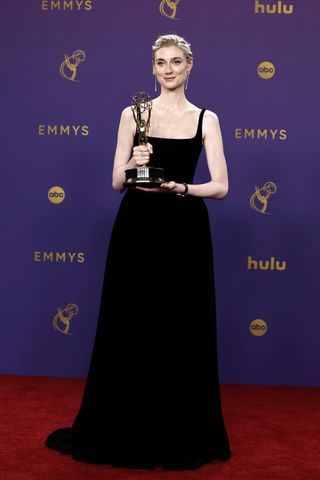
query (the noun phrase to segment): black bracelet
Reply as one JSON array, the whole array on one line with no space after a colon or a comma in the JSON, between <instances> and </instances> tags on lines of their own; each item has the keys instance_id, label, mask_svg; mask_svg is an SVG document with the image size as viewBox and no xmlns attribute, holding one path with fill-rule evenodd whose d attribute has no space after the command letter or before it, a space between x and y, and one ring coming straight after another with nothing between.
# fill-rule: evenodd
<instances>
[{"instance_id":1,"label":"black bracelet","mask_svg":"<svg viewBox=\"0 0 320 480\"><path fill-rule=\"evenodd\" d=\"M188 187L187 183L183 182L181 183L183 184L185 188L184 192L180 193L175 194L183 197L185 197L187 195L188 191Z\"/></svg>"}]
</instances>

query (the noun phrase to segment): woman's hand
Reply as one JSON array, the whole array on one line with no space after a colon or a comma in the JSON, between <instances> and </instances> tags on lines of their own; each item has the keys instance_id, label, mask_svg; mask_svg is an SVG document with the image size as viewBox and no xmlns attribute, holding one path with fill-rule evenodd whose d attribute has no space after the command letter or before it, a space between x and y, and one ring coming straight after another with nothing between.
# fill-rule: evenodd
<instances>
[{"instance_id":1,"label":"woman's hand","mask_svg":"<svg viewBox=\"0 0 320 480\"><path fill-rule=\"evenodd\" d=\"M146 166L145 165L149 162L151 156L149 155L153 153L153 149L152 146L149 142L147 145L143 145L135 146L133 149L132 157L130 163L131 163L130 167L133 166L133 168Z\"/></svg>"},{"instance_id":2,"label":"woman's hand","mask_svg":"<svg viewBox=\"0 0 320 480\"><path fill-rule=\"evenodd\" d=\"M184 192L185 188L183 184L180 184L173 181L169 181L169 182L162 183L159 187L153 188L135 187L135 189L144 190L142 191L151 192L165 192L180 193Z\"/></svg>"}]
</instances>

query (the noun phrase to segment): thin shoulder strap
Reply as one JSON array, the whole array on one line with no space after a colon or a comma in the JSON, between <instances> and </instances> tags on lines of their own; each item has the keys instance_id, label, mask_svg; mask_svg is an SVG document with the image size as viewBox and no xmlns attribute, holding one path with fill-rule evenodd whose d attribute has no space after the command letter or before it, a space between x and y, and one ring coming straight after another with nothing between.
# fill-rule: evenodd
<instances>
[{"instance_id":1,"label":"thin shoulder strap","mask_svg":"<svg viewBox=\"0 0 320 480\"><path fill-rule=\"evenodd\" d=\"M196 136L197 138L199 135L202 140L202 129L203 117L206 109L202 109L199 116L197 131Z\"/></svg>"}]
</instances>

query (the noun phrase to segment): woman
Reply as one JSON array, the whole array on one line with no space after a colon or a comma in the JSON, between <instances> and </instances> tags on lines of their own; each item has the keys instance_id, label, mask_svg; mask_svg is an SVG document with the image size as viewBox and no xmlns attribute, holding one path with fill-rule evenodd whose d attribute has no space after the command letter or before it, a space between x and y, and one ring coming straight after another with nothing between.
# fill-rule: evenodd
<instances>
[{"instance_id":1,"label":"woman","mask_svg":"<svg viewBox=\"0 0 320 480\"><path fill-rule=\"evenodd\" d=\"M159 36L153 47L153 72L162 92L153 102L148 146L138 146L138 135L130 106L122 112L113 171L113 188L122 193L126 169L149 165L163 168L167 180L156 188L131 188L126 190L115 221L108 250L96 338L80 410L71 428L60 428L49 435L45 445L71 455L75 460L136 468L152 469L158 464L167 470L196 469L214 459L227 460L231 453L221 409L217 357L214 286L211 237L207 209L202 197L221 199L226 196L228 189L227 171L218 119L215 113L195 107L185 98L185 86L193 65L193 58L189 42L176 35ZM204 144L211 180L203 184L192 184L198 158Z\"/></svg>"}]
</instances>

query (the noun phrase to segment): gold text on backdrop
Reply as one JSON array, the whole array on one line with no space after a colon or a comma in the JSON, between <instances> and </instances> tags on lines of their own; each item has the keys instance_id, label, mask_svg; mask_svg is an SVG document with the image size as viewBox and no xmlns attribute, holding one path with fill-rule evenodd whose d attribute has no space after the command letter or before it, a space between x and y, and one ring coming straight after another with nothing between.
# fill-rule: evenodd
<instances>
[{"instance_id":1,"label":"gold text on backdrop","mask_svg":"<svg viewBox=\"0 0 320 480\"><path fill-rule=\"evenodd\" d=\"M49 125L39 124L38 127L38 136L48 136L52 135L57 136L89 136L89 125Z\"/></svg>"},{"instance_id":2,"label":"gold text on backdrop","mask_svg":"<svg viewBox=\"0 0 320 480\"><path fill-rule=\"evenodd\" d=\"M40 263L38 262L46 263L44 262L55 263L85 263L85 254L82 252L69 252L61 251L63 252L55 251L57 252L49 251L50 252L44 251L34 251L34 261Z\"/></svg>"},{"instance_id":3,"label":"gold text on backdrop","mask_svg":"<svg viewBox=\"0 0 320 480\"><path fill-rule=\"evenodd\" d=\"M278 0L273 3L265 3L261 0L255 0L255 13L258 14L292 14L294 9L293 4L288 5L283 2L282 0Z\"/></svg>"},{"instance_id":4,"label":"gold text on backdrop","mask_svg":"<svg viewBox=\"0 0 320 480\"><path fill-rule=\"evenodd\" d=\"M80 10L89 11L92 9L92 0L41 0L41 10L44 11L82 11Z\"/></svg>"},{"instance_id":5,"label":"gold text on backdrop","mask_svg":"<svg viewBox=\"0 0 320 480\"><path fill-rule=\"evenodd\" d=\"M270 140L287 140L287 130L283 129L267 129L245 128L235 128L235 139L244 140L249 139L253 139L261 140L259 139Z\"/></svg>"},{"instance_id":6,"label":"gold text on backdrop","mask_svg":"<svg viewBox=\"0 0 320 480\"><path fill-rule=\"evenodd\" d=\"M248 270L275 271L273 270L281 271L285 271L287 267L287 262L285 261L280 261L275 259L275 257L272 257L268 260L256 260L249 256L247 260L247 266Z\"/></svg>"}]
</instances>

